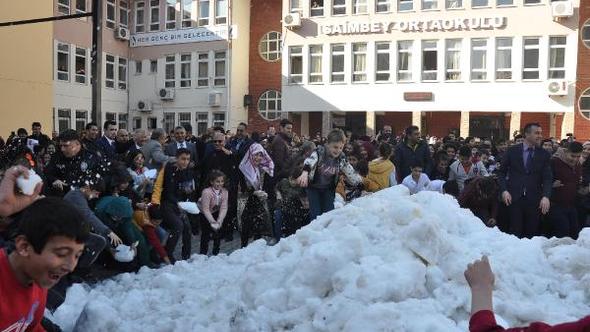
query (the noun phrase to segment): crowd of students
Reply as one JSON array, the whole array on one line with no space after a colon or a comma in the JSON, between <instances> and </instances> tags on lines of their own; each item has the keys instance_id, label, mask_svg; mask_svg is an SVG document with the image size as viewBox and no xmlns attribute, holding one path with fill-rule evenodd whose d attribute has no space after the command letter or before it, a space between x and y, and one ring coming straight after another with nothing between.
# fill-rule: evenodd
<instances>
[{"instance_id":1,"label":"crowd of students","mask_svg":"<svg viewBox=\"0 0 590 332\"><path fill-rule=\"evenodd\" d=\"M97 124L89 123L83 132L67 130L50 138L42 133L40 123L33 123L31 136L22 128L0 144L0 161L5 179L0 197L0 249L0 289L1 293L12 283L29 284L33 281L41 287L27 289L28 298L38 301L22 305L29 308L45 307L46 288L59 288L58 281L71 272L85 278L96 265L130 272L144 265L153 268L192 256L192 239L200 233L200 254L206 255L213 240L212 255L218 255L222 240L232 241L235 231L239 231L242 248L252 240L264 238L271 245L292 234L322 214L362 196L399 184L406 186L411 195L427 189L455 196L462 207L470 209L483 223L520 237L530 237L540 235L576 238L581 228L588 225L590 166L590 142L581 144L571 137L567 140L542 139L542 127L535 123L527 124L512 141L493 142L487 139L461 138L451 134L441 139L421 136L419 128L412 125L397 137L388 125L375 137L359 137L335 128L324 138L318 135L313 139L296 137L291 121L282 120L276 133L273 126L265 133L249 132L246 124L240 123L234 135L220 127L211 128L202 137L194 137L190 126L178 126L170 134L158 128L149 133L139 128L131 134L107 120L100 130ZM14 194L15 179L29 169L34 170L44 180L32 196ZM19 324L17 329L24 330L39 320L34 309L24 320L0 317L0 328L5 329L4 321ZM17 278L8 280L2 276L11 266ZM61 302L50 297L47 307L55 309ZM37 194L47 196L26 208ZM9 311L0 300L0 314ZM28 257L35 257L39 266L34 267Z\"/></svg>"}]
</instances>

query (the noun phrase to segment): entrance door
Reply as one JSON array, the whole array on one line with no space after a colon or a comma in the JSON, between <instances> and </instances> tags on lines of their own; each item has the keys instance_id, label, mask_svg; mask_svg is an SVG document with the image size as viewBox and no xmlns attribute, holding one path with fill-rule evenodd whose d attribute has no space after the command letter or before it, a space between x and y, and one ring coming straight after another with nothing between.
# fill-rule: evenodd
<instances>
[{"instance_id":1,"label":"entrance door","mask_svg":"<svg viewBox=\"0 0 590 332\"><path fill-rule=\"evenodd\" d=\"M366 135L366 112L350 112L345 114L345 124L346 130L350 130L354 135L362 136Z\"/></svg>"},{"instance_id":2,"label":"entrance door","mask_svg":"<svg viewBox=\"0 0 590 332\"><path fill-rule=\"evenodd\" d=\"M509 135L508 130L504 125L504 116L505 115L501 114L496 116L470 116L470 126L469 135L473 137L488 138L495 140L501 140L506 139Z\"/></svg>"}]
</instances>

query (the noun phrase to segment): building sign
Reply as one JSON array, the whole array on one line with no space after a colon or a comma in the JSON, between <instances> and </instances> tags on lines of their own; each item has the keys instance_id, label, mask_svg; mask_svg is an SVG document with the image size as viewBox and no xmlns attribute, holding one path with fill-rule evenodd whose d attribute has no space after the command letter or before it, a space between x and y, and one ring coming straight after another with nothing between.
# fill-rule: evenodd
<instances>
[{"instance_id":1,"label":"building sign","mask_svg":"<svg viewBox=\"0 0 590 332\"><path fill-rule=\"evenodd\" d=\"M434 97L432 92L405 92L403 96L405 101L412 102L433 101Z\"/></svg>"},{"instance_id":2,"label":"building sign","mask_svg":"<svg viewBox=\"0 0 590 332\"><path fill-rule=\"evenodd\" d=\"M327 35L343 35L366 34L375 34L390 33L394 31L409 32L420 32L453 31L486 30L500 29L505 27L507 23L507 17L479 17L477 18L458 18L444 19L422 20L405 20L385 22L348 22L341 24L326 25L320 26L320 33Z\"/></svg>"},{"instance_id":3,"label":"building sign","mask_svg":"<svg viewBox=\"0 0 590 332\"><path fill-rule=\"evenodd\" d=\"M189 43L215 41L232 39L236 39L237 35L237 26L216 26L207 28L203 27L197 28L148 33L135 34L130 36L130 46L133 47L152 46Z\"/></svg>"}]
</instances>

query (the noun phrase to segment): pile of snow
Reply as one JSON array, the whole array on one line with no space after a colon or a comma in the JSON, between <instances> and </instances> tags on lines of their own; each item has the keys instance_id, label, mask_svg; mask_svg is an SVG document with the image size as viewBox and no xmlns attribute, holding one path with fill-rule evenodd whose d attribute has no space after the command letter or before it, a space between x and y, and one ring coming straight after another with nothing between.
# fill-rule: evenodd
<instances>
[{"instance_id":1,"label":"pile of snow","mask_svg":"<svg viewBox=\"0 0 590 332\"><path fill-rule=\"evenodd\" d=\"M69 290L66 301L55 314L56 321L67 331L398 331L467 331L471 296L463 274L468 263L484 254L489 255L496 275L495 310L502 320L512 326L541 319L552 323L577 319L590 313L590 274L590 231L583 231L578 241L536 238L531 240L521 240L486 227L467 210L460 209L452 197L430 192L409 196L406 187L399 186L359 199L343 208L324 215L295 235L270 248L262 240L229 255L209 258L196 255L189 261L157 270L143 270L136 274L125 274L92 288L78 284Z\"/></svg>"}]
</instances>

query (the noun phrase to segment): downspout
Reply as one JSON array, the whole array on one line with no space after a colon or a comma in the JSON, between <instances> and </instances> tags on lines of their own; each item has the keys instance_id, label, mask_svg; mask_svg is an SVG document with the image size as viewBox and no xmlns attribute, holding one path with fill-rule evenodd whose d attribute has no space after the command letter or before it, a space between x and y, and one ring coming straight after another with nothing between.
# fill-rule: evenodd
<instances>
[{"instance_id":1,"label":"downspout","mask_svg":"<svg viewBox=\"0 0 590 332\"><path fill-rule=\"evenodd\" d=\"M228 56L227 59L228 63L227 80L227 126L229 127L224 129L229 130L231 127L231 119L232 109L231 98L232 84L231 75L233 67L232 66L233 59L232 44L232 40L231 36L232 32L233 14L232 8L233 0L229 0L228 3L228 45L227 52Z\"/></svg>"}]
</instances>

